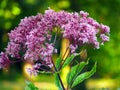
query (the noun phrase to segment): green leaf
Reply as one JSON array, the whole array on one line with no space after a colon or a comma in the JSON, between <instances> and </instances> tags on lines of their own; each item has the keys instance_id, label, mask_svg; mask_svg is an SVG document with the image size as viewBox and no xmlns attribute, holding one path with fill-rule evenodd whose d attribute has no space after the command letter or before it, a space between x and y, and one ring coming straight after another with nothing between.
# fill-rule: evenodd
<instances>
[{"instance_id":1,"label":"green leaf","mask_svg":"<svg viewBox=\"0 0 120 90\"><path fill-rule=\"evenodd\" d=\"M63 90L58 77L57 73L54 74L55 78L55 83L58 88L58 90Z\"/></svg>"},{"instance_id":2,"label":"green leaf","mask_svg":"<svg viewBox=\"0 0 120 90\"><path fill-rule=\"evenodd\" d=\"M27 87L26 85L25 90L33 90L28 86Z\"/></svg>"},{"instance_id":3,"label":"green leaf","mask_svg":"<svg viewBox=\"0 0 120 90\"><path fill-rule=\"evenodd\" d=\"M71 56L67 57L67 58L63 64L62 67L63 68L69 64L70 64L73 59L78 55L80 54L75 54L77 55L73 54Z\"/></svg>"},{"instance_id":4,"label":"green leaf","mask_svg":"<svg viewBox=\"0 0 120 90\"><path fill-rule=\"evenodd\" d=\"M81 63L76 65L72 67L70 72L68 73L67 80L68 85L69 85L74 81L72 80L76 80L75 79L85 66L85 65L89 64L86 62L81 62Z\"/></svg>"},{"instance_id":5,"label":"green leaf","mask_svg":"<svg viewBox=\"0 0 120 90\"><path fill-rule=\"evenodd\" d=\"M27 87L26 85L25 90L39 90L32 82L26 81Z\"/></svg>"},{"instance_id":6,"label":"green leaf","mask_svg":"<svg viewBox=\"0 0 120 90\"><path fill-rule=\"evenodd\" d=\"M96 71L96 62L95 64L91 70L92 71L86 72L84 73L79 75L74 81L72 85L72 87L73 87L77 85L86 79L90 78Z\"/></svg>"},{"instance_id":7,"label":"green leaf","mask_svg":"<svg viewBox=\"0 0 120 90\"><path fill-rule=\"evenodd\" d=\"M61 56L59 56L56 60L55 67L56 65L57 71L59 69L62 61Z\"/></svg>"}]
</instances>

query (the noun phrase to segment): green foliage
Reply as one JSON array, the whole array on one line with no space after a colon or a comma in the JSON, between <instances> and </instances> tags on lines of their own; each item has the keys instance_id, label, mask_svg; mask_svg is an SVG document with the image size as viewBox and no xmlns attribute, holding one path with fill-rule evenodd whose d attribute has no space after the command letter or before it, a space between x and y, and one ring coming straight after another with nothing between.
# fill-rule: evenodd
<instances>
[{"instance_id":1,"label":"green foliage","mask_svg":"<svg viewBox=\"0 0 120 90\"><path fill-rule=\"evenodd\" d=\"M39 90L32 82L26 81L27 87L26 85L25 90Z\"/></svg>"},{"instance_id":2,"label":"green foliage","mask_svg":"<svg viewBox=\"0 0 120 90\"><path fill-rule=\"evenodd\" d=\"M57 70L59 71L59 69L61 69L70 64L75 57L79 55L80 54L72 54L72 55L68 57L63 61L61 60L63 60L60 55L56 60L55 65ZM62 64L62 62L63 62L63 63Z\"/></svg>"},{"instance_id":3,"label":"green foliage","mask_svg":"<svg viewBox=\"0 0 120 90\"><path fill-rule=\"evenodd\" d=\"M86 62L81 62L76 64L78 65L73 66L68 74L66 79L67 79L68 88L70 88L70 89L75 86L77 85L86 79L87 79L91 76L96 72L96 62L93 68L92 67L91 71L83 73L84 74L80 74L80 73L83 69L89 62L89 61ZM64 61L62 65L61 62L62 64L62 60L61 56L56 59L56 61L55 65L57 70L54 75L55 77L56 83L55 81L57 88L58 86L58 90L63 90L63 88L61 84L60 78L59 74L60 76L60 67L63 67L61 68L62 70L65 66L70 64L76 56L81 55L79 54L73 54L71 55L64 60L66 61ZM60 66L61 65L63 66Z\"/></svg>"},{"instance_id":4,"label":"green foliage","mask_svg":"<svg viewBox=\"0 0 120 90\"><path fill-rule=\"evenodd\" d=\"M62 62L61 56L59 56L56 60L55 67L56 65L57 71L59 69Z\"/></svg>"},{"instance_id":5,"label":"green foliage","mask_svg":"<svg viewBox=\"0 0 120 90\"><path fill-rule=\"evenodd\" d=\"M96 62L92 69L88 72L83 73L77 76L72 85L72 87L73 87L77 85L86 79L90 78L96 71Z\"/></svg>"},{"instance_id":6,"label":"green foliage","mask_svg":"<svg viewBox=\"0 0 120 90\"><path fill-rule=\"evenodd\" d=\"M72 67L70 71L67 76L67 81L68 85L71 85L74 80L75 80L78 75L82 70L85 66L85 65L89 64L86 62L82 62Z\"/></svg>"},{"instance_id":7,"label":"green foliage","mask_svg":"<svg viewBox=\"0 0 120 90\"><path fill-rule=\"evenodd\" d=\"M95 64L90 71L86 72L85 72L81 74L80 73L83 69L89 62L89 59L87 62L83 62L77 63L78 64L72 67L71 68L71 69L66 78L68 86L69 90L70 89L77 85L86 79L87 79L93 75L96 71L96 62ZM57 58L55 65L57 69L57 70L54 75L55 77L56 83L57 88L58 86L58 90L63 90L63 88L61 84L60 78L59 74L60 76L60 69L62 69L66 66L70 64L76 56L81 55L79 54L73 54L71 55L65 59L65 60L62 65L62 60L61 56ZM63 68L60 68L61 67Z\"/></svg>"},{"instance_id":8,"label":"green foliage","mask_svg":"<svg viewBox=\"0 0 120 90\"><path fill-rule=\"evenodd\" d=\"M63 64L62 67L63 68L71 63L74 58L80 54L72 54L71 56L67 57L67 58Z\"/></svg>"},{"instance_id":9,"label":"green foliage","mask_svg":"<svg viewBox=\"0 0 120 90\"><path fill-rule=\"evenodd\" d=\"M55 78L55 83L58 88L58 90L63 90L61 84L59 80L58 73L56 73L54 74Z\"/></svg>"}]
</instances>

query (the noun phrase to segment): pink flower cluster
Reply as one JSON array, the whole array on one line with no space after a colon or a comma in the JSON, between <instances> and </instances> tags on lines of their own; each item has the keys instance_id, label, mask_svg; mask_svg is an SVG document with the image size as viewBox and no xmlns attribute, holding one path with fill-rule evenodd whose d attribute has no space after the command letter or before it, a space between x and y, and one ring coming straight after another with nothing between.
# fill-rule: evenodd
<instances>
[{"instance_id":1,"label":"pink flower cluster","mask_svg":"<svg viewBox=\"0 0 120 90\"><path fill-rule=\"evenodd\" d=\"M72 52L76 51L74 50L77 49L78 46L81 46L85 44L90 44L94 46L94 48L97 48L98 49L100 44L102 44L107 41L109 41L109 33L110 31L108 26L101 24L100 25L97 21L90 17L88 17L89 14L85 12L81 11L80 10L80 15L79 17L78 13L73 14L75 15L73 19L72 17L67 24L63 26L64 30L64 34L63 32L64 37L69 39L71 43L70 47L72 50ZM100 41L97 40L100 39Z\"/></svg>"},{"instance_id":2,"label":"pink flower cluster","mask_svg":"<svg viewBox=\"0 0 120 90\"><path fill-rule=\"evenodd\" d=\"M9 42L5 52L6 54L12 56L10 57L19 58L24 57L25 61L27 59L35 61L39 61L43 64L47 65L50 67L52 67L53 66L51 61L52 59L52 54L55 53L56 49L55 50L53 42L51 42L52 34L52 30L57 27L61 29L61 33L63 37L69 39L70 43L71 53L74 53L76 49L80 46L87 44L93 45L94 48L99 48L100 44L104 44L104 42L109 41L109 33L110 31L108 26L101 24L100 24L95 20L87 15L89 15L89 14L83 11L80 11L80 13L74 12L76 13L71 13L63 11L57 12L54 11L54 10L48 9L50 10L46 10L44 14L38 14L35 16L25 17L25 18L21 20L20 24L13 30L8 34L9 36ZM1 64L4 60L6 62L5 57L4 59L1 55L0 60L0 66L1 68L5 66L5 64L1 65ZM22 57L20 54L21 50L24 54Z\"/></svg>"},{"instance_id":3,"label":"pink flower cluster","mask_svg":"<svg viewBox=\"0 0 120 90\"><path fill-rule=\"evenodd\" d=\"M8 54L6 54L2 52L0 54L0 69L6 67L11 63L7 55Z\"/></svg>"},{"instance_id":4,"label":"pink flower cluster","mask_svg":"<svg viewBox=\"0 0 120 90\"><path fill-rule=\"evenodd\" d=\"M41 64L37 64L36 62L35 66L34 64L32 68L27 68L27 70L31 77L33 75L36 76L37 76L37 73L39 73L39 70L41 66Z\"/></svg>"}]
</instances>

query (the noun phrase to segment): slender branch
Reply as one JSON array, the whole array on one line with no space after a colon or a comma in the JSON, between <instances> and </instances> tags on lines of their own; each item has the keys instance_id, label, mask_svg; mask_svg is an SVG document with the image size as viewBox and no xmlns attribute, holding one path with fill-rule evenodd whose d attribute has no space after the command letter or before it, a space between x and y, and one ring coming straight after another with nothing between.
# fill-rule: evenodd
<instances>
[{"instance_id":1,"label":"slender branch","mask_svg":"<svg viewBox=\"0 0 120 90\"><path fill-rule=\"evenodd\" d=\"M55 45L57 37L57 32L54 39L53 45Z\"/></svg>"},{"instance_id":2,"label":"slender branch","mask_svg":"<svg viewBox=\"0 0 120 90\"><path fill-rule=\"evenodd\" d=\"M51 73L55 72L51 70L51 71L48 70L40 67L40 69L50 73Z\"/></svg>"},{"instance_id":3,"label":"slender branch","mask_svg":"<svg viewBox=\"0 0 120 90\"><path fill-rule=\"evenodd\" d=\"M69 90L70 86L71 85L67 84L67 89L65 90ZM70 66L70 72L71 70L72 66ZM70 77L68 77L68 81L69 81Z\"/></svg>"},{"instance_id":4,"label":"slender branch","mask_svg":"<svg viewBox=\"0 0 120 90\"><path fill-rule=\"evenodd\" d=\"M55 45L58 33L58 29L57 29L55 37L53 43L53 47Z\"/></svg>"},{"instance_id":5,"label":"slender branch","mask_svg":"<svg viewBox=\"0 0 120 90\"><path fill-rule=\"evenodd\" d=\"M64 59L65 56L69 48L68 46L62 58L63 62L63 64L62 62L59 69L58 69L59 71L62 67L62 66L66 60L70 53L70 51L68 54L66 58Z\"/></svg>"},{"instance_id":6,"label":"slender branch","mask_svg":"<svg viewBox=\"0 0 120 90\"><path fill-rule=\"evenodd\" d=\"M23 61L25 60L22 58L16 61L11 61L10 63L12 64Z\"/></svg>"},{"instance_id":7,"label":"slender branch","mask_svg":"<svg viewBox=\"0 0 120 90\"><path fill-rule=\"evenodd\" d=\"M57 73L57 77L58 77L63 90L65 90L65 88L63 84L60 76L59 73ZM52 61L53 67L56 73L57 72L58 72L58 71L53 61L52 59Z\"/></svg>"},{"instance_id":8,"label":"slender branch","mask_svg":"<svg viewBox=\"0 0 120 90\"><path fill-rule=\"evenodd\" d=\"M57 75L61 84L61 85L63 89L64 90L65 90L65 88L63 84L60 76L58 72Z\"/></svg>"},{"instance_id":9,"label":"slender branch","mask_svg":"<svg viewBox=\"0 0 120 90\"><path fill-rule=\"evenodd\" d=\"M62 81L60 76L59 73L56 73L58 78L59 78L59 80L63 90L65 90L65 88ZM58 32L58 28L57 31L57 33L56 34L53 42L53 46L55 46L56 41ZM58 71L52 59L51 60L51 61L53 65L54 71L57 72L58 72Z\"/></svg>"},{"instance_id":10,"label":"slender branch","mask_svg":"<svg viewBox=\"0 0 120 90\"><path fill-rule=\"evenodd\" d=\"M69 48L68 46L62 58L63 60Z\"/></svg>"}]
</instances>

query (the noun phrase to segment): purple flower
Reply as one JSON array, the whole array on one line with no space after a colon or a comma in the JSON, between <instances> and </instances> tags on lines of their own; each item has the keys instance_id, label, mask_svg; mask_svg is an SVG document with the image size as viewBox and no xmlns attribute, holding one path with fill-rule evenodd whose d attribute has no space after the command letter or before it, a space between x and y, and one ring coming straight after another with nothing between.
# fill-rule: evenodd
<instances>
[{"instance_id":1,"label":"purple flower","mask_svg":"<svg viewBox=\"0 0 120 90\"><path fill-rule=\"evenodd\" d=\"M104 34L101 34L100 37L102 40L102 44L105 42L109 41L109 37Z\"/></svg>"},{"instance_id":2,"label":"purple flower","mask_svg":"<svg viewBox=\"0 0 120 90\"><path fill-rule=\"evenodd\" d=\"M19 58L20 57L19 54L20 48L20 44L17 44L13 42L9 42L7 48L6 49L6 53L10 55L12 56L10 57L14 57Z\"/></svg>"},{"instance_id":3,"label":"purple flower","mask_svg":"<svg viewBox=\"0 0 120 90\"><path fill-rule=\"evenodd\" d=\"M35 75L33 76L37 76L38 72L39 71L32 68L27 68L27 72L31 75L29 76Z\"/></svg>"},{"instance_id":4,"label":"purple flower","mask_svg":"<svg viewBox=\"0 0 120 90\"><path fill-rule=\"evenodd\" d=\"M41 66L41 64L36 63L35 66L34 64L32 68L27 68L27 70L31 77L33 74L34 76L38 76L37 75Z\"/></svg>"},{"instance_id":5,"label":"purple flower","mask_svg":"<svg viewBox=\"0 0 120 90\"><path fill-rule=\"evenodd\" d=\"M75 50L79 47L77 46L73 46L72 43L69 47L71 51L71 53L75 53Z\"/></svg>"},{"instance_id":6,"label":"purple flower","mask_svg":"<svg viewBox=\"0 0 120 90\"><path fill-rule=\"evenodd\" d=\"M101 33L105 34L103 33L105 33L109 34L110 30L111 29L107 26L102 24L100 25L101 31Z\"/></svg>"},{"instance_id":7,"label":"purple flower","mask_svg":"<svg viewBox=\"0 0 120 90\"><path fill-rule=\"evenodd\" d=\"M47 58L49 57L53 57L52 56L54 49L51 43L50 45L47 41L49 41L49 40L51 36L48 34L47 33L45 29L44 31L44 27L42 28L38 28L40 27L37 28L32 31L31 31L29 35L27 35L27 43L26 41L27 50L25 54L25 59L36 60L34 61L41 60L43 61L41 62L45 61L48 66L51 66L51 58Z\"/></svg>"},{"instance_id":8,"label":"purple flower","mask_svg":"<svg viewBox=\"0 0 120 90\"><path fill-rule=\"evenodd\" d=\"M26 36L29 35L30 31L32 31L36 26L37 28L37 23L41 20L42 16L43 15L39 14L35 16L25 17L25 18L21 20L20 24L17 26L19 27L17 27L8 34L9 36L10 43L9 41L8 45L6 49L6 52L12 56L15 57L19 56L18 53L19 55L20 47L23 47L25 49L26 46L25 43L27 40Z\"/></svg>"},{"instance_id":9,"label":"purple flower","mask_svg":"<svg viewBox=\"0 0 120 90\"><path fill-rule=\"evenodd\" d=\"M10 63L10 61L6 53L1 52L0 55L0 69L3 68L7 67Z\"/></svg>"},{"instance_id":10,"label":"purple flower","mask_svg":"<svg viewBox=\"0 0 120 90\"><path fill-rule=\"evenodd\" d=\"M87 12L81 11L80 12L80 16L83 17L87 17L89 14Z\"/></svg>"},{"instance_id":11,"label":"purple flower","mask_svg":"<svg viewBox=\"0 0 120 90\"><path fill-rule=\"evenodd\" d=\"M80 15L79 17L80 19L73 18L73 14L74 15L73 13L71 17L72 19L68 21L69 22L61 27L64 29L63 36L64 37L68 39L69 39L70 42L72 46L72 48L75 48L76 46L79 47L77 46L82 46L86 44L90 44L94 46L93 47L98 49L100 46L101 43L102 45L105 41L109 41L109 27L105 25L101 24L100 24L95 20L88 16L89 14L83 11L80 11ZM101 38L101 40L99 43L98 39ZM98 37L98 34L100 34L100 37Z\"/></svg>"},{"instance_id":12,"label":"purple flower","mask_svg":"<svg viewBox=\"0 0 120 90\"><path fill-rule=\"evenodd\" d=\"M7 47L5 53L2 52L0 55L0 68L7 66L10 61L9 60L7 56L8 55L9 55L14 58L21 58L20 52L22 51L24 59L27 59L35 62L39 60L40 64L47 66L51 68L52 68L53 64L52 63L52 57L53 53L56 53L57 49L54 47L52 38L52 34L55 28L59 29L59 30L61 33L63 38L67 38L70 42L70 44L69 48L71 49L71 53L76 53L76 48L77 50L79 46L90 45L94 46L92 47L98 49L102 43L103 44L105 43L103 42L109 41L109 36L110 28L107 26L103 24L99 24L97 21L90 17L89 18L89 13L82 11L79 12L81 13L74 12L76 13L71 13L63 11L57 12L51 9L47 10L46 10L44 14L38 14L35 16L25 17L25 18L21 20L20 24L13 30L8 34L9 36L9 42ZM33 73L36 75L38 72L39 71L37 67L39 67L39 65L36 65L32 68L34 69L28 69L31 75Z\"/></svg>"}]
</instances>

